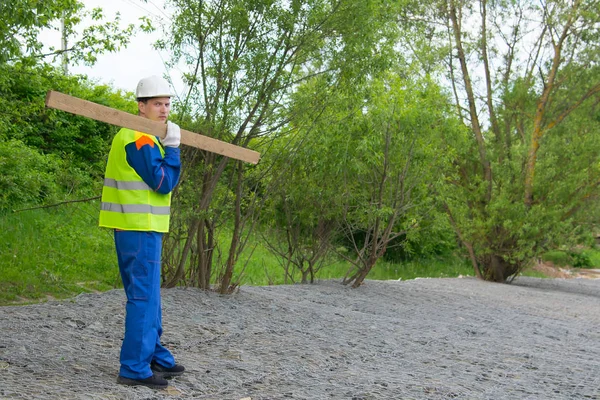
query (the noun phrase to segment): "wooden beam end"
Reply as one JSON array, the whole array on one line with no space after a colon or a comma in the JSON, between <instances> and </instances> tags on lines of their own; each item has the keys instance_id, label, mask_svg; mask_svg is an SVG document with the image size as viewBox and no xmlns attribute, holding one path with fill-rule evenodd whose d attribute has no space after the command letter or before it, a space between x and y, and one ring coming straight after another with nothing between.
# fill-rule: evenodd
<instances>
[{"instance_id":1,"label":"wooden beam end","mask_svg":"<svg viewBox=\"0 0 600 400\"><path fill-rule=\"evenodd\" d=\"M47 93L45 100L45 106L48 107L49 107L50 101L51 103L51 98L54 92L53 90L49 90Z\"/></svg>"}]
</instances>

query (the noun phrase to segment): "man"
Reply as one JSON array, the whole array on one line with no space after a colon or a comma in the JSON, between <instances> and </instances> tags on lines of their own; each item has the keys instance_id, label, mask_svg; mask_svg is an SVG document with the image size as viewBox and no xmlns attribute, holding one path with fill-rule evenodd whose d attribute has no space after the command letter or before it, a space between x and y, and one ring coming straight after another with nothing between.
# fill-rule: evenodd
<instances>
[{"instance_id":1,"label":"man","mask_svg":"<svg viewBox=\"0 0 600 400\"><path fill-rule=\"evenodd\" d=\"M159 121L167 124L167 136L160 140L154 136L124 128L119 131L113 140L106 169L99 225L114 229L114 237L120 273L127 298L124 336L120 357L121 365L117 382L126 385L141 385L157 389L165 388L169 385L165 378L181 375L184 371L184 367L175 363L174 357L160 342L162 331L160 288L162 237L164 232L168 232L170 212L170 193L178 182L180 173L180 127L167 120L170 110L171 89L168 83L162 78L152 76L139 81L136 91L139 115L154 121Z\"/></svg>"}]
</instances>

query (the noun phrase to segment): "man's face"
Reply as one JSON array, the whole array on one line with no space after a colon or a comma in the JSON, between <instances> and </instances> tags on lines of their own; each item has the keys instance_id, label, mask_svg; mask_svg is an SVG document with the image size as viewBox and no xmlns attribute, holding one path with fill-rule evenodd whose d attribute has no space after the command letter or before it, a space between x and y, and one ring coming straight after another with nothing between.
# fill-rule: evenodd
<instances>
[{"instance_id":1,"label":"man's face","mask_svg":"<svg viewBox=\"0 0 600 400\"><path fill-rule=\"evenodd\" d=\"M170 102L170 98L166 97L162 97L158 98L151 98L146 101L148 102L138 101L138 107L140 115L151 120L166 123L170 110L171 103Z\"/></svg>"}]
</instances>

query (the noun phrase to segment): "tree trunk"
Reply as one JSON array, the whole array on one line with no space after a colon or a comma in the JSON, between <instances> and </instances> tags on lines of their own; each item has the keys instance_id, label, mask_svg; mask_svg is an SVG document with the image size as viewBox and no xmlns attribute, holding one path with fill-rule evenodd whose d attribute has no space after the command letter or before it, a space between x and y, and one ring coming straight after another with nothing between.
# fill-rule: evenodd
<instances>
[{"instance_id":1,"label":"tree trunk","mask_svg":"<svg viewBox=\"0 0 600 400\"><path fill-rule=\"evenodd\" d=\"M200 224L196 233L198 254L197 263L195 267L197 276L197 286L202 289L206 290L210 289L210 282L212 271L212 262L214 251L214 227L209 220L205 220Z\"/></svg>"},{"instance_id":2,"label":"tree trunk","mask_svg":"<svg viewBox=\"0 0 600 400\"><path fill-rule=\"evenodd\" d=\"M165 277L166 283L162 286L169 288L171 288L175 286L185 274L185 265L189 254L191 250L192 242L189 238L193 238L194 234L196 231L201 221L195 219L188 230L188 240L186 240L180 259L178 260L178 264L176 272L170 277ZM177 242L171 245L176 246Z\"/></svg>"},{"instance_id":3,"label":"tree trunk","mask_svg":"<svg viewBox=\"0 0 600 400\"><path fill-rule=\"evenodd\" d=\"M356 277L352 285L352 288L357 288L362 285L363 282L366 278L371 270L374 266L374 262L372 265L365 265L360 271Z\"/></svg>"},{"instance_id":4,"label":"tree trunk","mask_svg":"<svg viewBox=\"0 0 600 400\"><path fill-rule=\"evenodd\" d=\"M524 203L527 208L531 208L533 201L533 190L535 170L538 150L540 146L540 141L544 133L543 120L551 94L554 89L555 81L559 68L562 62L562 47L564 42L568 36L573 22L572 16L570 16L559 39L553 46L554 54L551 70L545 83L543 92L538 101L534 118L532 138L529 149L524 182L525 189L524 196ZM573 8L577 8L576 4Z\"/></svg>"},{"instance_id":5,"label":"tree trunk","mask_svg":"<svg viewBox=\"0 0 600 400\"><path fill-rule=\"evenodd\" d=\"M464 245L468 252L476 277L480 279L483 279L479 264L476 258L474 250L472 244L467 241L459 228L458 225L454 219L452 212L447 203L443 203L450 221L461 243Z\"/></svg>"},{"instance_id":6,"label":"tree trunk","mask_svg":"<svg viewBox=\"0 0 600 400\"><path fill-rule=\"evenodd\" d=\"M310 269L308 268L301 270L301 283L304 284L308 284L309 282L308 277L310 273Z\"/></svg>"},{"instance_id":7,"label":"tree trunk","mask_svg":"<svg viewBox=\"0 0 600 400\"><path fill-rule=\"evenodd\" d=\"M237 181L235 194L234 221L234 227L230 244L229 254L225 266L225 270L221 280L219 292L222 294L227 294L231 292L231 282L232 280L234 267L237 260L237 253L239 249L241 228L242 221L241 216L241 202L243 194L242 192L243 172L243 167L242 162L237 161ZM236 283L233 287L237 286Z\"/></svg>"},{"instance_id":8,"label":"tree trunk","mask_svg":"<svg viewBox=\"0 0 600 400\"><path fill-rule=\"evenodd\" d=\"M502 283L506 283L510 278L520 272L521 266L506 261L502 255L496 254L492 254L484 257L480 262L482 266L484 278L487 281Z\"/></svg>"},{"instance_id":9,"label":"tree trunk","mask_svg":"<svg viewBox=\"0 0 600 400\"><path fill-rule=\"evenodd\" d=\"M484 178L487 183L486 204L490 202L492 191L492 173L490 163L487 157L484 138L482 134L477 112L475 97L463 47L462 41L460 23L457 16L455 0L449 0L449 14L452 24L458 57L461 67L462 74L469 105L469 112L471 121L471 125L477 144Z\"/></svg>"},{"instance_id":10,"label":"tree trunk","mask_svg":"<svg viewBox=\"0 0 600 400\"><path fill-rule=\"evenodd\" d=\"M503 148L503 143L500 129L496 114L492 96L493 94L492 80L488 57L487 32L487 0L481 0L480 4L482 20L481 47L482 58L483 60L486 84L486 101L490 118L492 129L499 147L500 149L499 156L499 160L501 163L504 157L506 149Z\"/></svg>"}]
</instances>

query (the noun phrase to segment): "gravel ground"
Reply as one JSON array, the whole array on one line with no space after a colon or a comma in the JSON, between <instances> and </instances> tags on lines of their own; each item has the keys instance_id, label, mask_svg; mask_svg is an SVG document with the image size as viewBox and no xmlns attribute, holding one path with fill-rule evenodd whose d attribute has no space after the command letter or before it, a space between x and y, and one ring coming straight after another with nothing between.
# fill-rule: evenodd
<instances>
[{"instance_id":1,"label":"gravel ground","mask_svg":"<svg viewBox=\"0 0 600 400\"><path fill-rule=\"evenodd\" d=\"M488 283L469 278L399 281L368 281L358 289L351 289L336 282L323 282L313 285L246 287L230 296L182 288L163 290L164 342L189 372L171 381L166 391L127 387L115 384L123 325L125 294L120 290L79 296L71 300L0 308L0 399L356 399L600 399L600 279L519 279L510 285Z\"/></svg>"}]
</instances>

